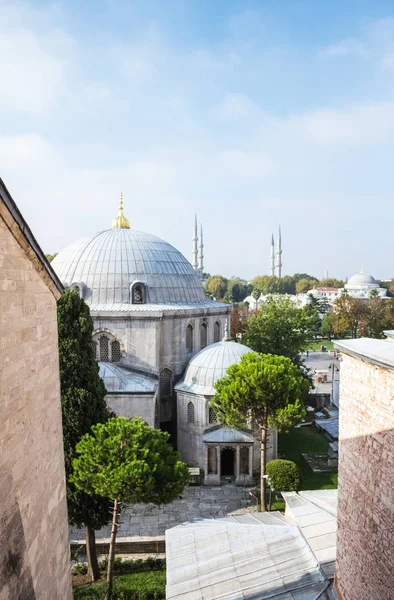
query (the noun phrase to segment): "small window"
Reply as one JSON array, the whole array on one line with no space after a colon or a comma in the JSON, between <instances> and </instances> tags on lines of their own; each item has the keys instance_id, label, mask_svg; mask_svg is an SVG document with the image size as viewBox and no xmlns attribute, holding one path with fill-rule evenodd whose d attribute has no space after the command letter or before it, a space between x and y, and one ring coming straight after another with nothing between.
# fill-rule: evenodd
<instances>
[{"instance_id":1,"label":"small window","mask_svg":"<svg viewBox=\"0 0 394 600\"><path fill-rule=\"evenodd\" d=\"M187 419L188 423L195 423L195 408L193 403L191 402L189 402L187 406Z\"/></svg>"},{"instance_id":2,"label":"small window","mask_svg":"<svg viewBox=\"0 0 394 600\"><path fill-rule=\"evenodd\" d=\"M206 347L207 345L207 325L204 323L202 323L200 327L200 348L202 349Z\"/></svg>"},{"instance_id":3,"label":"small window","mask_svg":"<svg viewBox=\"0 0 394 600\"><path fill-rule=\"evenodd\" d=\"M108 362L109 360L109 340L107 336L104 335L99 338L100 359L100 361Z\"/></svg>"},{"instance_id":4,"label":"small window","mask_svg":"<svg viewBox=\"0 0 394 600\"><path fill-rule=\"evenodd\" d=\"M210 424L217 423L218 421L216 414L213 408L211 407L209 407L209 422Z\"/></svg>"},{"instance_id":5,"label":"small window","mask_svg":"<svg viewBox=\"0 0 394 600\"><path fill-rule=\"evenodd\" d=\"M120 362L121 358L120 343L117 341L113 341L111 344L111 350L112 358L112 362Z\"/></svg>"},{"instance_id":6,"label":"small window","mask_svg":"<svg viewBox=\"0 0 394 600\"><path fill-rule=\"evenodd\" d=\"M216 321L214 325L214 343L216 343L220 341L221 339L221 326L220 322Z\"/></svg>"},{"instance_id":7,"label":"small window","mask_svg":"<svg viewBox=\"0 0 394 600\"><path fill-rule=\"evenodd\" d=\"M172 371L169 369L164 368L160 373L160 397L163 398L171 397L172 395Z\"/></svg>"},{"instance_id":8,"label":"small window","mask_svg":"<svg viewBox=\"0 0 394 600\"><path fill-rule=\"evenodd\" d=\"M190 323L186 328L186 347L187 351L192 351L193 349L193 327Z\"/></svg>"},{"instance_id":9,"label":"small window","mask_svg":"<svg viewBox=\"0 0 394 600\"><path fill-rule=\"evenodd\" d=\"M144 304L145 302L145 288L143 284L136 284L132 286L132 304Z\"/></svg>"}]
</instances>

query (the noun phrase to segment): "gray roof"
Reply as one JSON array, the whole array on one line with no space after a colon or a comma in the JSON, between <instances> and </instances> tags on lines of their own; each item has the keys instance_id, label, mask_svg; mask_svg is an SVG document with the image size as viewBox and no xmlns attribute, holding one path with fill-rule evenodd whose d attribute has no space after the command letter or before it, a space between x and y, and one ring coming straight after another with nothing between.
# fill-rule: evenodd
<instances>
[{"instance_id":1,"label":"gray roof","mask_svg":"<svg viewBox=\"0 0 394 600\"><path fill-rule=\"evenodd\" d=\"M313 600L327 598L325 592L329 584L316 559L299 529L296 525L282 517L277 518L272 514L255 513L246 515L235 515L221 519L202 520L177 526L166 531L167 577L167 600L202 600L209 599L232 600L261 600L278 598L278 600Z\"/></svg>"},{"instance_id":2,"label":"gray roof","mask_svg":"<svg viewBox=\"0 0 394 600\"><path fill-rule=\"evenodd\" d=\"M234 429L226 426L218 428L203 435L203 441L209 443L253 443L254 439L252 434Z\"/></svg>"},{"instance_id":3,"label":"gray roof","mask_svg":"<svg viewBox=\"0 0 394 600\"><path fill-rule=\"evenodd\" d=\"M179 391L184 391L196 394L211 396L215 394L214 386L215 382L225 376L228 368L232 365L239 363L243 355L253 351L244 345L228 341L222 341L208 346L202 350L192 358L185 372L183 380L174 387Z\"/></svg>"},{"instance_id":4,"label":"gray roof","mask_svg":"<svg viewBox=\"0 0 394 600\"><path fill-rule=\"evenodd\" d=\"M149 392L154 393L158 383L156 379L132 370L124 366L115 363L99 362L99 373L104 382L106 388L108 392L117 393L145 393Z\"/></svg>"},{"instance_id":5,"label":"gray roof","mask_svg":"<svg viewBox=\"0 0 394 600\"><path fill-rule=\"evenodd\" d=\"M335 347L345 354L349 354L366 361L390 369L394 369L394 344L392 340L381 340L369 338L357 338L359 339L347 340L342 340L334 342Z\"/></svg>"},{"instance_id":6,"label":"gray roof","mask_svg":"<svg viewBox=\"0 0 394 600\"><path fill-rule=\"evenodd\" d=\"M115 305L130 305L130 285L137 280L147 285L147 304L198 304L207 302L202 284L191 265L181 253L168 243L152 235L128 229L114 228L77 241L60 252L53 261L52 265L60 279L65 285L84 284L83 297L88 304Z\"/></svg>"}]
</instances>

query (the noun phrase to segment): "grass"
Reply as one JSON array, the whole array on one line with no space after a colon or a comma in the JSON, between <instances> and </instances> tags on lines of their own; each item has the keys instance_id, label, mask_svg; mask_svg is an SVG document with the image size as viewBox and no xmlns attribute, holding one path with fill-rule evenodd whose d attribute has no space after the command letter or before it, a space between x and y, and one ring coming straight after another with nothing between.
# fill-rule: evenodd
<instances>
[{"instance_id":1,"label":"grass","mask_svg":"<svg viewBox=\"0 0 394 600\"><path fill-rule=\"evenodd\" d=\"M320 351L320 349L322 345L326 346L327 350L327 351L332 350L334 350L334 342L327 339L323 339L325 340L313 340L309 342L308 343L308 350L311 351Z\"/></svg>"},{"instance_id":2,"label":"grass","mask_svg":"<svg viewBox=\"0 0 394 600\"><path fill-rule=\"evenodd\" d=\"M337 488L338 482L338 474L333 472L325 473L314 473L302 456L302 453L311 452L328 452L329 442L327 438L323 434L318 432L314 426L305 426L307 427L296 428L286 434L279 434L279 456L293 461L300 467L302 474L302 484L301 489L307 490L320 489L333 489Z\"/></svg>"},{"instance_id":3,"label":"grass","mask_svg":"<svg viewBox=\"0 0 394 600\"><path fill-rule=\"evenodd\" d=\"M151 571L149 572L138 572L116 576L114 580L114 600L122 599L127 600L165 600L165 591L166 575L165 571ZM81 585L74 588L74 600L93 599L101 600L105 597L106 583L102 581L100 582Z\"/></svg>"}]
</instances>

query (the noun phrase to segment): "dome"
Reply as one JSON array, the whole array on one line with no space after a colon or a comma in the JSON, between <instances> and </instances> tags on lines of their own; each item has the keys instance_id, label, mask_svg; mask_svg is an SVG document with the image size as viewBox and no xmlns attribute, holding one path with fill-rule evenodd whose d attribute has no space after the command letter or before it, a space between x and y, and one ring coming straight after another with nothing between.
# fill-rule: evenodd
<instances>
[{"instance_id":1,"label":"dome","mask_svg":"<svg viewBox=\"0 0 394 600\"><path fill-rule=\"evenodd\" d=\"M198 394L211 396L215 394L214 386L215 382L224 377L229 367L234 364L238 364L244 354L252 352L250 348L244 345L237 343L225 340L208 346L202 350L192 358L185 372L183 380L174 387L178 391L185 391Z\"/></svg>"},{"instance_id":2,"label":"dome","mask_svg":"<svg viewBox=\"0 0 394 600\"><path fill-rule=\"evenodd\" d=\"M363 270L361 272L356 274L351 277L345 287L378 287L376 280L371 276L367 274L366 275Z\"/></svg>"},{"instance_id":3,"label":"dome","mask_svg":"<svg viewBox=\"0 0 394 600\"><path fill-rule=\"evenodd\" d=\"M142 284L144 299L138 304L198 304L207 302L202 284L191 265L183 255L171 245L152 235L129 229L125 224L115 224L113 229L103 231L74 243L63 250L55 257L51 264L62 283L67 286L77 285L81 290L84 300L91 305L132 305L131 290L133 283Z\"/></svg>"}]
</instances>

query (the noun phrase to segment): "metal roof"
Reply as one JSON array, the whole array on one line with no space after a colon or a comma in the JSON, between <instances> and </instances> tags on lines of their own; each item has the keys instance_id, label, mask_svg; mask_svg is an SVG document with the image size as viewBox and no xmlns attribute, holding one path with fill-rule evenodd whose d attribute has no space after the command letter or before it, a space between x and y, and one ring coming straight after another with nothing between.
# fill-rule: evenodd
<instances>
[{"instance_id":1,"label":"metal roof","mask_svg":"<svg viewBox=\"0 0 394 600\"><path fill-rule=\"evenodd\" d=\"M257 514L235 515L221 519L202 520L177 526L166 531L167 577L166 600L262 600L276 598L282 600L313 600L327 598L325 592L329 584L309 546L297 526L283 517L276 519L274 515Z\"/></svg>"},{"instance_id":2,"label":"metal roof","mask_svg":"<svg viewBox=\"0 0 394 600\"><path fill-rule=\"evenodd\" d=\"M145 284L147 288L147 304L199 304L207 301L201 281L188 261L181 253L168 243L152 235L128 229L115 228L97 233L72 244L60 252L52 262L53 267L63 283L69 286L74 283L85 284L84 299L88 304L117 305L125 304L130 305L130 285L137 281Z\"/></svg>"},{"instance_id":3,"label":"metal roof","mask_svg":"<svg viewBox=\"0 0 394 600\"><path fill-rule=\"evenodd\" d=\"M391 369L394 369L394 346L393 341L387 340L381 340L369 338L357 338L359 339L334 341L335 348L346 354L349 354L356 357L371 363Z\"/></svg>"},{"instance_id":4,"label":"metal roof","mask_svg":"<svg viewBox=\"0 0 394 600\"><path fill-rule=\"evenodd\" d=\"M209 443L253 443L254 441L253 434L244 432L225 426L209 432L203 435L203 441Z\"/></svg>"},{"instance_id":5,"label":"metal roof","mask_svg":"<svg viewBox=\"0 0 394 600\"><path fill-rule=\"evenodd\" d=\"M239 363L243 355L253 351L244 345L228 341L222 341L208 346L202 350L192 358L185 372L184 379L175 386L176 391L184 391L200 395L211 396L215 394L214 383L226 375L227 370L231 365Z\"/></svg>"},{"instance_id":6,"label":"metal roof","mask_svg":"<svg viewBox=\"0 0 394 600\"><path fill-rule=\"evenodd\" d=\"M117 392L122 393L145 393L149 392L154 393L158 384L158 381L152 377L132 370L128 368L115 363L99 362L99 373L104 382L106 388L108 392L113 393Z\"/></svg>"}]
</instances>

